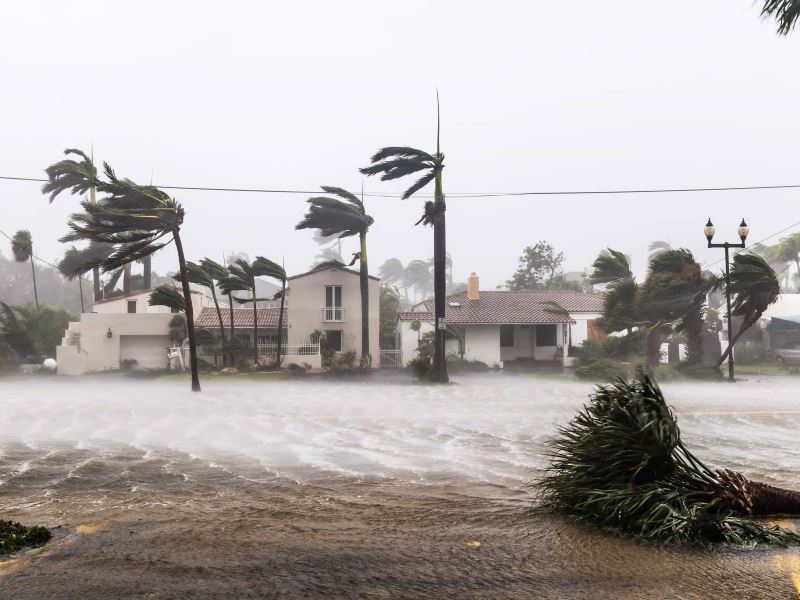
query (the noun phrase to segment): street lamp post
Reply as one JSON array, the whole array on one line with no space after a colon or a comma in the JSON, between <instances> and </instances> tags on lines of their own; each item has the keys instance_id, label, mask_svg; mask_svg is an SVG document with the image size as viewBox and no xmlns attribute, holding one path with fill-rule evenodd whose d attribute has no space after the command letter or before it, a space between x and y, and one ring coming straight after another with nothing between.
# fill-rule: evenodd
<instances>
[{"instance_id":1,"label":"street lamp post","mask_svg":"<svg viewBox=\"0 0 800 600\"><path fill-rule=\"evenodd\" d=\"M728 361L729 381L734 383L734 359L732 343L733 336L732 331L731 304L730 291L730 276L729 253L729 248L745 248L745 242L750 229L743 218L737 232L741 241L738 243L711 243L715 233L715 228L709 217L707 224L704 228L704 233L708 241L708 248L724 248L725 256L725 280L728 338Z\"/></svg>"}]
</instances>

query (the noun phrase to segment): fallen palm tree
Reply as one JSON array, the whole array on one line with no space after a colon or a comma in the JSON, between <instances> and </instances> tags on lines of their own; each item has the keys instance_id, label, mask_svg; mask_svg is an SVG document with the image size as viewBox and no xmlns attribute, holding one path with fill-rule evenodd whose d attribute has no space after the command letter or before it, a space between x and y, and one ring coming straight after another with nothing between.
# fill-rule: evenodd
<instances>
[{"instance_id":1,"label":"fallen palm tree","mask_svg":"<svg viewBox=\"0 0 800 600\"><path fill-rule=\"evenodd\" d=\"M599 387L588 403L568 425L559 429L558 435L549 442L551 463L543 480L537 484L545 506L599 526L632 536L659 542L699 545L727 544L741 546L799 544L800 533L758 522L753 517L781 514L800 514L800 493L748 480L740 474L729 470L710 470L683 445L675 417L667 405L657 384L647 375L641 374L631 383L622 382Z\"/></svg>"}]
</instances>

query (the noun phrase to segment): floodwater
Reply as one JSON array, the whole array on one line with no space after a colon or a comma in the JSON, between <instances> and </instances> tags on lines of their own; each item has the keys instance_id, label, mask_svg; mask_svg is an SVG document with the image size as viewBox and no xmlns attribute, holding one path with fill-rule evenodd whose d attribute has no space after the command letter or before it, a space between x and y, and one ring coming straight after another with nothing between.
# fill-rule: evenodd
<instances>
[{"instance_id":1,"label":"floodwater","mask_svg":"<svg viewBox=\"0 0 800 600\"><path fill-rule=\"evenodd\" d=\"M269 598L273 597L462 598L800 598L800 549L708 552L642 544L597 532L534 509L535 497L524 485L540 476L545 464L542 444L558 424L569 421L593 387L566 380L493 375L461 378L448 387L382 382L256 382L239 379L205 381L202 394L192 394L183 383L92 378L77 381L54 378L0 380L0 517L53 526L55 537L38 555L23 554L0 563L0 598ZM710 465L742 470L747 476L780 486L800 488L800 405L798 380L772 378L728 384L667 384L662 387L677 412L686 444ZM800 521L783 520L785 527L800 527Z\"/></svg>"}]
</instances>

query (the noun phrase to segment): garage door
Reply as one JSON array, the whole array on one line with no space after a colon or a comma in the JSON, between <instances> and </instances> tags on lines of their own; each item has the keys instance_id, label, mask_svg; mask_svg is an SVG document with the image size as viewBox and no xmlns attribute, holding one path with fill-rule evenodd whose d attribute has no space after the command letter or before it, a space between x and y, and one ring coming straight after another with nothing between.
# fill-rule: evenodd
<instances>
[{"instance_id":1,"label":"garage door","mask_svg":"<svg viewBox=\"0 0 800 600\"><path fill-rule=\"evenodd\" d=\"M167 349L170 345L170 341L169 336L123 336L120 337L120 361L128 360L132 359L136 361L135 368L142 369L164 369L167 365Z\"/></svg>"}]
</instances>

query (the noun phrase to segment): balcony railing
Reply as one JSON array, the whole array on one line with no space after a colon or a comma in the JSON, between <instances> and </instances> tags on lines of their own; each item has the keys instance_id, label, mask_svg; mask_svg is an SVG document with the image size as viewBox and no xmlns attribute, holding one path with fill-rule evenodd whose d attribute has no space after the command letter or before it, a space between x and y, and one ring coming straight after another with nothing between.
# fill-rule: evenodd
<instances>
[{"instance_id":1,"label":"balcony railing","mask_svg":"<svg viewBox=\"0 0 800 600\"><path fill-rule=\"evenodd\" d=\"M341 307L322 307L322 322L345 322L345 308Z\"/></svg>"}]
</instances>

